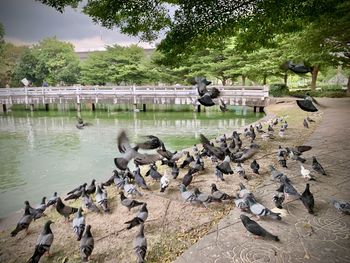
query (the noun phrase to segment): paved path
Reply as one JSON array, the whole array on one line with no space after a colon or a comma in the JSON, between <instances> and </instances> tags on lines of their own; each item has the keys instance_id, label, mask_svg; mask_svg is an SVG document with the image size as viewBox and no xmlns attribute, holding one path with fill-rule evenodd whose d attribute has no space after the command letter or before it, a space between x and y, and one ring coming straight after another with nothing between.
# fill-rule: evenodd
<instances>
[{"instance_id":1,"label":"paved path","mask_svg":"<svg viewBox=\"0 0 350 263\"><path fill-rule=\"evenodd\" d=\"M349 171L350 149L350 99L324 99L319 101L328 107L324 109L324 119L313 135L304 144L313 146L312 150L304 154L307 159L306 165L310 166L310 158L315 154L329 176L318 176L316 182L310 181L310 187L315 199L315 215L309 215L300 201L294 201L286 204L282 221L259 220L259 224L280 237L281 242L270 241L255 239L251 236L248 237L239 217L241 213L238 209L233 209L227 217L221 220L217 227L181 255L175 262L180 263L201 262L199 263L213 262L217 263L234 262L350 262L350 217L339 213L329 204L329 199L333 197L345 200L350 200L350 175ZM266 181L263 185L254 191L257 198L268 207L274 207L271 198L274 191L279 186L275 183ZM300 193L304 191L305 183L302 178L298 178L300 167L296 164L292 164L286 172Z\"/></svg>"}]
</instances>

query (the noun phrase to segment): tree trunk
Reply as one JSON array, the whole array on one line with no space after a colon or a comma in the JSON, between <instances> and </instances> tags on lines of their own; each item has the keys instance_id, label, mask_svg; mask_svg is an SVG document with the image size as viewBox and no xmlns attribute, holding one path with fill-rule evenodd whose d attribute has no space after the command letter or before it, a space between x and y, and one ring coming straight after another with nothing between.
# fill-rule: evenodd
<instances>
[{"instance_id":1,"label":"tree trunk","mask_svg":"<svg viewBox=\"0 0 350 263\"><path fill-rule=\"evenodd\" d=\"M347 85L347 95L350 96L350 76L349 74Z\"/></svg>"},{"instance_id":2,"label":"tree trunk","mask_svg":"<svg viewBox=\"0 0 350 263\"><path fill-rule=\"evenodd\" d=\"M317 77L319 70L319 66L317 65L316 64L313 68L311 73L312 77L311 86L311 90L314 91L316 90L316 85Z\"/></svg>"},{"instance_id":3,"label":"tree trunk","mask_svg":"<svg viewBox=\"0 0 350 263\"><path fill-rule=\"evenodd\" d=\"M288 75L289 74L285 73L284 78L284 83L287 87L288 78Z\"/></svg>"},{"instance_id":4,"label":"tree trunk","mask_svg":"<svg viewBox=\"0 0 350 263\"><path fill-rule=\"evenodd\" d=\"M223 77L222 80L222 85L225 86L227 81L227 78Z\"/></svg>"},{"instance_id":5,"label":"tree trunk","mask_svg":"<svg viewBox=\"0 0 350 263\"><path fill-rule=\"evenodd\" d=\"M263 85L266 85L267 80L267 76L265 75L264 74L263 81Z\"/></svg>"},{"instance_id":6,"label":"tree trunk","mask_svg":"<svg viewBox=\"0 0 350 263\"><path fill-rule=\"evenodd\" d=\"M242 75L242 85L245 86L245 84L246 76L244 75Z\"/></svg>"}]
</instances>

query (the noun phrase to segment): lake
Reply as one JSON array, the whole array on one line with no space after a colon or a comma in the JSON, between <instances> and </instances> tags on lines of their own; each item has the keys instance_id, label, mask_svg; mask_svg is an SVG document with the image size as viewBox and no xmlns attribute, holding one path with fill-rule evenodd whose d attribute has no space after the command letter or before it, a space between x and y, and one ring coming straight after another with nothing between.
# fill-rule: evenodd
<instances>
[{"instance_id":1,"label":"lake","mask_svg":"<svg viewBox=\"0 0 350 263\"><path fill-rule=\"evenodd\" d=\"M61 195L86 181L89 185L93 178L100 182L110 177L115 167L113 158L119 155L117 148L117 135L122 129L126 130L131 142L142 142L142 136L152 134L161 138L169 150L179 150L193 145L199 142L199 134L202 133L210 138L249 124L262 117L262 113L254 113L251 109L238 107L224 113L215 111L201 112L125 112L85 111L81 113L84 121L93 125L80 130L76 128L76 112L72 111L14 111L0 115L0 219L24 207L24 201L28 200L33 206L39 203L43 196L51 197L56 190Z\"/></svg>"}]
</instances>

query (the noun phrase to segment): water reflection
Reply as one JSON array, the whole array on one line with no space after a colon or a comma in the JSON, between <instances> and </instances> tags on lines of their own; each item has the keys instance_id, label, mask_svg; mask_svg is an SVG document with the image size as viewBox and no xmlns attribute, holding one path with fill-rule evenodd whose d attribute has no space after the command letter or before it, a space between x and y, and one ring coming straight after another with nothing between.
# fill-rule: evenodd
<instances>
[{"instance_id":1,"label":"water reflection","mask_svg":"<svg viewBox=\"0 0 350 263\"><path fill-rule=\"evenodd\" d=\"M241 110L224 113L218 112L197 113L191 112L141 112L137 113L129 112L81 112L84 120L94 125L81 130L76 129L76 113L55 111L45 112L27 112L23 111L13 112L0 116L0 218L23 207L24 200L28 200L35 204L39 202L42 196L51 196L54 191L62 194L69 189L93 178L103 180L110 176L114 168L113 159L117 154L116 139L118 132L122 129L126 129L132 142L140 141L144 135L153 134L162 138L168 148L173 151L188 147L198 142L199 134L203 133L210 137L218 135L254 121L262 115L248 111L245 113Z\"/></svg>"}]
</instances>

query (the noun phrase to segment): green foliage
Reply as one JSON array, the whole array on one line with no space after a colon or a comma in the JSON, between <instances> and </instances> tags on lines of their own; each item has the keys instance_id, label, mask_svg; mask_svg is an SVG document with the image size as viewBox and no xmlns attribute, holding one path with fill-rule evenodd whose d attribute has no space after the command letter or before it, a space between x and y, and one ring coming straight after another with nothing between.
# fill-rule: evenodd
<instances>
[{"instance_id":1,"label":"green foliage","mask_svg":"<svg viewBox=\"0 0 350 263\"><path fill-rule=\"evenodd\" d=\"M289 93L288 87L285 84L281 83L279 84L271 84L269 90L269 95L275 97L280 97L287 96Z\"/></svg>"},{"instance_id":2,"label":"green foliage","mask_svg":"<svg viewBox=\"0 0 350 263\"><path fill-rule=\"evenodd\" d=\"M291 91L288 93L292 96L296 96L305 95L305 94L307 91L309 95L313 97L324 97L337 98L346 97L347 95L346 90L331 90L311 90L311 88L306 90L300 91Z\"/></svg>"},{"instance_id":3,"label":"green foliage","mask_svg":"<svg viewBox=\"0 0 350 263\"><path fill-rule=\"evenodd\" d=\"M32 48L26 51L21 58L20 62L19 62L15 71L15 78L18 82L25 77L33 83L34 85L39 86L45 81L51 85L55 85L59 83L70 85L71 84L77 83L80 68L79 67L79 60L75 53L72 45L68 43L59 41L54 38L49 38L43 40Z\"/></svg>"}]
</instances>

